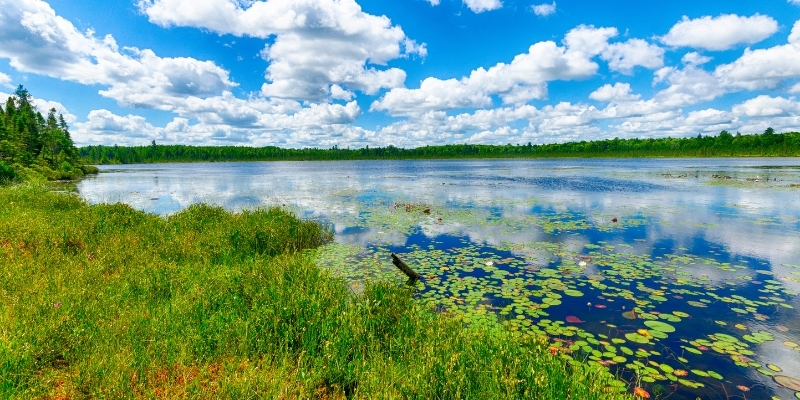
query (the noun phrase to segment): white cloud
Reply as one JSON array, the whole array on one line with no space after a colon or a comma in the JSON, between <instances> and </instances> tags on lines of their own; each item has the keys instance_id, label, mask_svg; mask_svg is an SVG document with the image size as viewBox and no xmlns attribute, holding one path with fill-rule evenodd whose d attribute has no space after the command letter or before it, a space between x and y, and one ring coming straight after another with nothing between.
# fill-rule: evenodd
<instances>
[{"instance_id":1,"label":"white cloud","mask_svg":"<svg viewBox=\"0 0 800 400\"><path fill-rule=\"evenodd\" d=\"M533 12L538 16L545 17L554 14L556 11L556 3L555 1L551 4L546 4L548 3L538 5L534 5L531 7Z\"/></svg>"},{"instance_id":2,"label":"white cloud","mask_svg":"<svg viewBox=\"0 0 800 400\"><path fill-rule=\"evenodd\" d=\"M637 94L636 95L632 93L630 84L626 83L615 83L614 85L606 84L593 92L589 96L590 99L605 102L626 102L639 100L641 96Z\"/></svg>"},{"instance_id":3,"label":"white cloud","mask_svg":"<svg viewBox=\"0 0 800 400\"><path fill-rule=\"evenodd\" d=\"M753 50L746 49L743 55L732 63L718 66L715 71L715 75L727 86L747 90L770 89L777 87L783 81L790 78L800 77L800 20L794 24L788 40L789 44L776 46L770 48Z\"/></svg>"},{"instance_id":4,"label":"white cloud","mask_svg":"<svg viewBox=\"0 0 800 400\"><path fill-rule=\"evenodd\" d=\"M38 73L65 80L106 86L98 93L128 107L153 108L173 112L178 116L166 129L153 126L137 115L119 116L107 110L91 111L86 122L78 123L75 138L78 143L136 143L157 137L168 141L194 143L225 143L233 141L258 142L265 139L278 144L293 132L308 131L339 130L335 126L350 124L362 113L356 101L351 101L353 94L340 86L325 87L326 94L349 102L345 104L314 104L276 98L270 99L257 96L241 99L234 96L229 89L237 85L229 79L229 73L211 62L185 58L164 58L147 49L120 48L110 35L99 40L91 30L80 34L69 21L58 16L46 3L36 0L23 0L14 7L7 7L0 17L0 57L10 58L10 65L20 71ZM364 89L371 92L380 80L397 80L392 69L359 76ZM58 103L36 100L39 109L65 109ZM64 114L69 123L78 120L72 114ZM186 132L175 130L180 126L192 128ZM198 121L193 125L188 125L189 120Z\"/></svg>"},{"instance_id":5,"label":"white cloud","mask_svg":"<svg viewBox=\"0 0 800 400\"><path fill-rule=\"evenodd\" d=\"M443 80L432 77L425 78L418 89L399 88L391 90L372 104L371 110L383 110L394 116L420 115L430 111L439 111L459 108L490 107L493 103L493 96L499 97L504 104L523 104L534 99L543 99L547 97L547 83L552 81L585 79L596 74L600 66L591 59L598 55L609 62L610 69L630 74L636 65L654 69L663 66L664 50L641 39L631 39L625 42L609 44L609 40L618 34L617 28L598 28L591 26L581 25L568 32L563 41L564 46L558 46L555 42L549 41L534 43L526 53L517 55L510 64L500 63L487 69L479 68L472 71L469 76L458 79Z\"/></svg>"},{"instance_id":6,"label":"white cloud","mask_svg":"<svg viewBox=\"0 0 800 400\"><path fill-rule=\"evenodd\" d=\"M463 3L472 11L476 13L480 13L485 11L489 11L501 8L502 4L500 0L463 0Z\"/></svg>"},{"instance_id":7,"label":"white cloud","mask_svg":"<svg viewBox=\"0 0 800 400\"><path fill-rule=\"evenodd\" d=\"M189 0L139 0L139 6L152 22L161 26L186 26L210 30L222 34L230 34L264 39L274 37L274 43L265 47L261 55L270 62L266 72L267 81L261 90L267 96L315 101L324 100L329 93L329 85L334 84L373 95L380 89L402 87L406 76L405 72L397 68L382 70L367 65L384 65L390 60L411 55L424 56L427 51L424 44L418 44L407 37L400 27L393 26L388 17L365 14L354 0L273 0L263 1L211 0L200 2Z\"/></svg>"},{"instance_id":8,"label":"white cloud","mask_svg":"<svg viewBox=\"0 0 800 400\"><path fill-rule=\"evenodd\" d=\"M228 72L209 61L201 61L190 58L160 58L150 50L131 48L120 49L113 37L108 35L101 39L94 36L94 31L78 32L72 23L57 15L49 5L39 0L22 0L6 7L0 17L0 58L8 58L12 67L20 71L40 74L84 84L98 84L110 86L102 95L115 99L122 104L139 106L128 99L131 94L147 93L164 97L205 96L218 94L236 84L230 81Z\"/></svg>"},{"instance_id":9,"label":"white cloud","mask_svg":"<svg viewBox=\"0 0 800 400\"><path fill-rule=\"evenodd\" d=\"M4 73L0 72L0 86L4 86L6 87L13 88L13 85L11 84L12 80L10 76Z\"/></svg>"},{"instance_id":10,"label":"white cloud","mask_svg":"<svg viewBox=\"0 0 800 400\"><path fill-rule=\"evenodd\" d=\"M610 69L628 75L632 74L634 66L642 66L649 69L655 69L663 66L664 50L658 46L649 43L641 39L631 39L625 42L609 44L601 53L601 58L608 62Z\"/></svg>"},{"instance_id":11,"label":"white cloud","mask_svg":"<svg viewBox=\"0 0 800 400\"><path fill-rule=\"evenodd\" d=\"M733 122L735 118L731 114L731 113L712 108L695 111L690 112L686 119L687 124L692 125L708 126L715 125L725 124Z\"/></svg>"},{"instance_id":12,"label":"white cloud","mask_svg":"<svg viewBox=\"0 0 800 400\"><path fill-rule=\"evenodd\" d=\"M432 6L436 6L440 4L440 0L427 0Z\"/></svg>"},{"instance_id":13,"label":"white cloud","mask_svg":"<svg viewBox=\"0 0 800 400\"><path fill-rule=\"evenodd\" d=\"M717 17L706 16L695 19L690 19L686 16L679 22L673 26L667 34L661 37L661 42L674 47L691 47L709 50L727 50L739 44L751 44L760 42L778 31L778 23L771 17L764 15L756 14L750 17L746 17L730 14L724 14Z\"/></svg>"},{"instance_id":14,"label":"white cloud","mask_svg":"<svg viewBox=\"0 0 800 400\"><path fill-rule=\"evenodd\" d=\"M546 82L558 80L571 80L587 78L595 74L600 66L590 59L600 53L607 47L607 40L618 33L615 28L595 28L591 26L580 26L566 34L564 42L566 46L562 47L551 41L539 42L532 45L527 52L516 56L509 64L499 63L489 69L479 68L459 80L454 79L442 80L430 77L422 81L418 89L399 88L391 90L380 99L372 104L371 109L388 111L392 115L417 115L432 111L471 107L487 107L493 105L492 96L497 95L507 104L519 104L535 99L544 99L547 95Z\"/></svg>"},{"instance_id":15,"label":"white cloud","mask_svg":"<svg viewBox=\"0 0 800 400\"><path fill-rule=\"evenodd\" d=\"M332 84L330 90L332 100L333 99L338 99L348 101L352 100L355 95L353 92L345 90L340 86L336 84Z\"/></svg>"},{"instance_id":16,"label":"white cloud","mask_svg":"<svg viewBox=\"0 0 800 400\"><path fill-rule=\"evenodd\" d=\"M603 52L607 47L610 39L618 35L618 30L615 28L597 28L591 25L581 25L567 32L563 42L572 52L584 55L588 57L597 55Z\"/></svg>"},{"instance_id":17,"label":"white cloud","mask_svg":"<svg viewBox=\"0 0 800 400\"><path fill-rule=\"evenodd\" d=\"M800 104L792 99L788 99L781 97L772 97L765 95L761 95L757 97L746 101L733 107L733 113L737 115L751 117L771 117L791 115L797 116L800 112Z\"/></svg>"},{"instance_id":18,"label":"white cloud","mask_svg":"<svg viewBox=\"0 0 800 400\"><path fill-rule=\"evenodd\" d=\"M665 67L655 72L654 83L666 82L669 86L656 94L654 100L666 106L675 108L698 104L698 103L712 100L727 93L728 89L724 87L714 75L704 70L693 65L688 65L681 69L674 67Z\"/></svg>"},{"instance_id":19,"label":"white cloud","mask_svg":"<svg viewBox=\"0 0 800 400\"><path fill-rule=\"evenodd\" d=\"M711 61L712 57L704 56L696 52L690 52L685 54L682 58L682 62L687 65L696 66L702 65Z\"/></svg>"}]
</instances>

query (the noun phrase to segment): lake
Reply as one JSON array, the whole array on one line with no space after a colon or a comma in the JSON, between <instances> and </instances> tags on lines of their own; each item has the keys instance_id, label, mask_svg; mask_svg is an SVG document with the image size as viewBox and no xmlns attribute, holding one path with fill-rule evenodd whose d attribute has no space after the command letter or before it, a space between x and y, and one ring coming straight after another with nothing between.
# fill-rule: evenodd
<instances>
[{"instance_id":1,"label":"lake","mask_svg":"<svg viewBox=\"0 0 800 400\"><path fill-rule=\"evenodd\" d=\"M800 398L800 299L800 159L596 159L427 161L267 162L102 166L100 175L80 181L77 191L90 202L123 202L152 213L171 214L200 201L234 210L271 206L286 207L302 217L330 224L336 232L335 241L314 252L320 266L344 278L356 293L370 280L406 281L389 259L393 251L424 277L415 291L418 300L471 324L501 324L521 334L541 333L550 336L554 352L605 366L626 381L638 382L659 398Z\"/></svg>"}]
</instances>

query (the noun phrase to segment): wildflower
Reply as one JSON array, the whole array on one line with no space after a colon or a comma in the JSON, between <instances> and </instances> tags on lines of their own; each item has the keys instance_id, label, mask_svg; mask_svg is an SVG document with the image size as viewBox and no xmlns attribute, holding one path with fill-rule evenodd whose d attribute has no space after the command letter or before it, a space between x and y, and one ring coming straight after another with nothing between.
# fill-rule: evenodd
<instances>
[{"instance_id":1,"label":"wildflower","mask_svg":"<svg viewBox=\"0 0 800 400\"><path fill-rule=\"evenodd\" d=\"M62 303L60 301L55 303L54 302L53 307L56 308L61 307Z\"/></svg>"},{"instance_id":2,"label":"wildflower","mask_svg":"<svg viewBox=\"0 0 800 400\"><path fill-rule=\"evenodd\" d=\"M636 387L633 392L636 396L647 399L650 398L650 394L644 389L640 387Z\"/></svg>"},{"instance_id":3,"label":"wildflower","mask_svg":"<svg viewBox=\"0 0 800 400\"><path fill-rule=\"evenodd\" d=\"M558 348L553 346L549 346L548 348L550 351L551 355L556 355L558 351Z\"/></svg>"}]
</instances>

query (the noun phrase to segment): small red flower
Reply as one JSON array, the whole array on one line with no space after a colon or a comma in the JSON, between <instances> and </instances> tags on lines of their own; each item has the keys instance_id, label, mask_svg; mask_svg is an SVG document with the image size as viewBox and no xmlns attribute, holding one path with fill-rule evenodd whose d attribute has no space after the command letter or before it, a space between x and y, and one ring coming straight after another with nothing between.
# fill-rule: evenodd
<instances>
[{"instance_id":1,"label":"small red flower","mask_svg":"<svg viewBox=\"0 0 800 400\"><path fill-rule=\"evenodd\" d=\"M618 220L617 218L613 218L612 221L613 222L615 223L619 221Z\"/></svg>"}]
</instances>

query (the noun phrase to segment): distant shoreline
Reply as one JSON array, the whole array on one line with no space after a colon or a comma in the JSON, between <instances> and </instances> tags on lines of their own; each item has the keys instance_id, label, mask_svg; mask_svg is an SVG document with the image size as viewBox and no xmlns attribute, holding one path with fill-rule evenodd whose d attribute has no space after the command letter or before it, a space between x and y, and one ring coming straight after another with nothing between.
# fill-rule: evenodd
<instances>
[{"instance_id":1,"label":"distant shoreline","mask_svg":"<svg viewBox=\"0 0 800 400\"><path fill-rule=\"evenodd\" d=\"M800 157L800 132L791 132L778 134L769 129L765 133L751 135L733 134L723 131L717 136L700 136L689 138L636 139L611 139L599 141L535 145L483 145L455 144L407 149L392 146L375 148L341 149L335 146L329 149L306 148L294 149L274 147L159 145L154 142L148 146L89 146L78 148L79 155L84 163L98 165L206 162L289 161L387 160L527 159L588 158L707 158Z\"/></svg>"}]
</instances>

